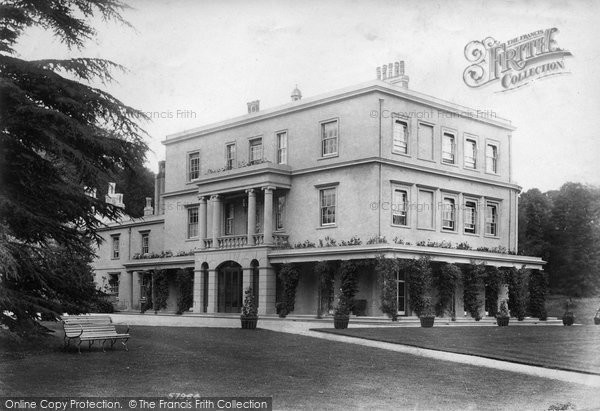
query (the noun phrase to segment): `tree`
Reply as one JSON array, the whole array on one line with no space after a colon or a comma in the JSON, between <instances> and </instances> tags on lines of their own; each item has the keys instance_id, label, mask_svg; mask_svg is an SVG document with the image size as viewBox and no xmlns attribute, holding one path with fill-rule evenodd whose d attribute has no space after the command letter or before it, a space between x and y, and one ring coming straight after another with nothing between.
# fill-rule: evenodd
<instances>
[{"instance_id":1,"label":"tree","mask_svg":"<svg viewBox=\"0 0 600 411\"><path fill-rule=\"evenodd\" d=\"M518 227L519 247L521 254L541 257L546 260L549 252L549 241L550 218L552 211L552 202L549 195L541 193L539 189L533 188L521 194L519 198L519 202Z\"/></svg>"},{"instance_id":2,"label":"tree","mask_svg":"<svg viewBox=\"0 0 600 411\"><path fill-rule=\"evenodd\" d=\"M551 245L549 254L548 267L550 285L555 291L559 290L573 296L586 296L593 295L600 290L600 235L600 189L583 185L578 183L565 183L554 196L549 237Z\"/></svg>"},{"instance_id":3,"label":"tree","mask_svg":"<svg viewBox=\"0 0 600 411\"><path fill-rule=\"evenodd\" d=\"M96 16L126 24L119 13L126 7L118 0L45 0L41 1L9 0L0 3L0 177L0 257L3 261L0 267L0 303L1 321L13 329L28 325L40 311L61 312L76 312L87 309L80 298L70 290L57 300L51 298L63 284L73 280L73 271L67 270L50 274L46 268L51 267L57 250L66 250L85 261L91 256L90 241L100 241L98 230L103 218L117 218L122 210L85 194L87 189L99 188L106 177L120 170L138 167L143 163L147 147L143 140L144 133L136 121L146 116L93 85L98 83L105 84L113 80L111 71L122 67L107 60L82 58L63 60L25 60L16 57L15 44L27 28L36 26L51 31L69 48L82 49L86 40L93 38L96 33L88 21ZM91 278L81 280L90 285Z\"/></svg>"}]
</instances>

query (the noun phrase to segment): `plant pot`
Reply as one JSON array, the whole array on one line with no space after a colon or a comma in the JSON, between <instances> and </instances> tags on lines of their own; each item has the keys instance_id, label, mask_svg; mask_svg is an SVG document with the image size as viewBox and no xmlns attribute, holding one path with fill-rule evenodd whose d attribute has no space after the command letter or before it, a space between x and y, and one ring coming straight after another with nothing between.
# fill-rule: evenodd
<instances>
[{"instance_id":1,"label":"plant pot","mask_svg":"<svg viewBox=\"0 0 600 411\"><path fill-rule=\"evenodd\" d=\"M421 327L428 328L433 327L434 323L435 317L420 317L420 319Z\"/></svg>"},{"instance_id":2,"label":"plant pot","mask_svg":"<svg viewBox=\"0 0 600 411\"><path fill-rule=\"evenodd\" d=\"M241 328L244 329L256 329L258 320L258 317L241 317Z\"/></svg>"},{"instance_id":3,"label":"plant pot","mask_svg":"<svg viewBox=\"0 0 600 411\"><path fill-rule=\"evenodd\" d=\"M348 326L349 321L349 317L345 316L347 317L334 317L334 328L337 329L346 329Z\"/></svg>"},{"instance_id":4,"label":"plant pot","mask_svg":"<svg viewBox=\"0 0 600 411\"><path fill-rule=\"evenodd\" d=\"M497 317L497 325L500 326L508 326L510 318L508 317Z\"/></svg>"},{"instance_id":5,"label":"plant pot","mask_svg":"<svg viewBox=\"0 0 600 411\"><path fill-rule=\"evenodd\" d=\"M595 316L597 317L594 317L594 324L596 325L600 325L600 318L599 316Z\"/></svg>"},{"instance_id":6,"label":"plant pot","mask_svg":"<svg viewBox=\"0 0 600 411\"><path fill-rule=\"evenodd\" d=\"M562 325L569 326L573 325L574 321L574 317L572 316L565 316L562 319L563 323L564 324Z\"/></svg>"}]
</instances>

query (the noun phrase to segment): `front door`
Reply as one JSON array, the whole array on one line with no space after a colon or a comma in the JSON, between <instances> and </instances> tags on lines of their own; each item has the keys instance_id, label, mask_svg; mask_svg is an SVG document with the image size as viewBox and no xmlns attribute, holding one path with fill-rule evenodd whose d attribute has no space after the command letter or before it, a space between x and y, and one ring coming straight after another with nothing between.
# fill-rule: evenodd
<instances>
[{"instance_id":1,"label":"front door","mask_svg":"<svg viewBox=\"0 0 600 411\"><path fill-rule=\"evenodd\" d=\"M242 298L242 270L240 266L224 266L219 269L218 276L218 312L231 313L237 313L241 312Z\"/></svg>"}]
</instances>

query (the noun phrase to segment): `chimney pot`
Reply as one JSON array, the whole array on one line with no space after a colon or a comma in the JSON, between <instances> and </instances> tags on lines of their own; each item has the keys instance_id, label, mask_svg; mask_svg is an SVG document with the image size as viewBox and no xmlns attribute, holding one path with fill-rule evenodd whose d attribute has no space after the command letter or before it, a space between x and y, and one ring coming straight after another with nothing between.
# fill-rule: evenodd
<instances>
[{"instance_id":1,"label":"chimney pot","mask_svg":"<svg viewBox=\"0 0 600 411\"><path fill-rule=\"evenodd\" d=\"M259 111L260 100L256 100L247 103L248 110L248 114L255 113Z\"/></svg>"}]
</instances>

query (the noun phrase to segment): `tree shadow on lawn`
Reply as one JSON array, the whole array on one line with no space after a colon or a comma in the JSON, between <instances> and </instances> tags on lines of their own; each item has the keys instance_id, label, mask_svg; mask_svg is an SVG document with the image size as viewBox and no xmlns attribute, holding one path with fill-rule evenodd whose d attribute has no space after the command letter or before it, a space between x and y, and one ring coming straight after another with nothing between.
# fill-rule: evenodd
<instances>
[{"instance_id":1,"label":"tree shadow on lawn","mask_svg":"<svg viewBox=\"0 0 600 411\"><path fill-rule=\"evenodd\" d=\"M132 327L129 353L121 348L104 351L97 347L89 351L83 348L80 356L75 349L61 350L62 332L52 336L47 350L34 351L22 350L24 356L0 362L0 395L33 395L132 396L166 396L172 393L197 394L204 396L272 396L274 409L352 409L361 408L384 409L546 409L554 404L571 402L580 407L600 406L595 390L591 388L507 372L396 353L389 351L260 329L252 330L217 328Z\"/></svg>"}]
</instances>

